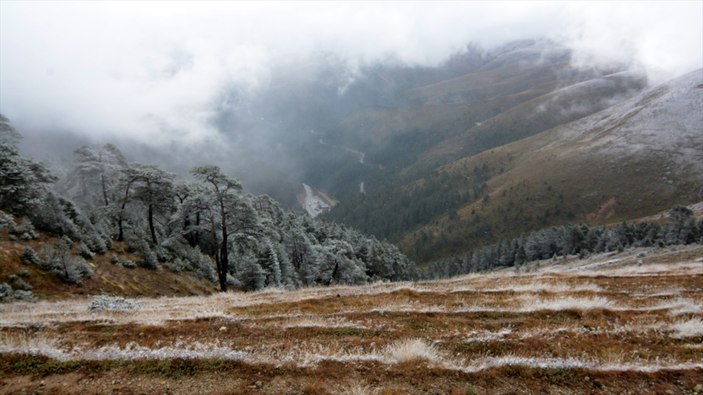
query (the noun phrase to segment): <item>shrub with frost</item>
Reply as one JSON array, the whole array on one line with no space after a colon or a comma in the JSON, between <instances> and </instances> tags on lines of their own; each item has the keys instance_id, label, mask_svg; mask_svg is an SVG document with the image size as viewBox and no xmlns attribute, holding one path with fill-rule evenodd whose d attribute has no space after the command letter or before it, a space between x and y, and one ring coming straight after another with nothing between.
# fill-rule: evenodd
<instances>
[{"instance_id":1,"label":"shrub with frost","mask_svg":"<svg viewBox=\"0 0 703 395\"><path fill-rule=\"evenodd\" d=\"M35 251L30 247L25 247L21 256L22 263L38 266L40 265L40 260Z\"/></svg>"},{"instance_id":2,"label":"shrub with frost","mask_svg":"<svg viewBox=\"0 0 703 395\"><path fill-rule=\"evenodd\" d=\"M189 267L188 263L183 261L181 258L176 258L172 260L167 262L166 263L166 267L171 271L177 273L182 272L188 269Z\"/></svg>"},{"instance_id":3,"label":"shrub with frost","mask_svg":"<svg viewBox=\"0 0 703 395\"><path fill-rule=\"evenodd\" d=\"M13 294L13 290L11 286L9 284L5 283L1 283L0 286L0 302L8 302L12 300Z\"/></svg>"},{"instance_id":4,"label":"shrub with frost","mask_svg":"<svg viewBox=\"0 0 703 395\"><path fill-rule=\"evenodd\" d=\"M386 347L384 354L389 361L393 363L400 363L425 360L423 361L436 362L440 360L441 356L435 347L422 339L412 338L398 341Z\"/></svg>"},{"instance_id":5,"label":"shrub with frost","mask_svg":"<svg viewBox=\"0 0 703 395\"><path fill-rule=\"evenodd\" d=\"M8 281L11 286L15 289L23 290L24 291L28 291L32 289L33 287L23 279L19 276L14 274L8 277Z\"/></svg>"},{"instance_id":6,"label":"shrub with frost","mask_svg":"<svg viewBox=\"0 0 703 395\"><path fill-rule=\"evenodd\" d=\"M112 256L110 259L110 263L114 265L121 266L123 267L132 269L137 267L136 262L135 264L132 260L125 258L119 258L116 256Z\"/></svg>"},{"instance_id":7,"label":"shrub with frost","mask_svg":"<svg viewBox=\"0 0 703 395\"><path fill-rule=\"evenodd\" d=\"M10 214L4 212L4 211L0 210L0 230L7 230L9 231L13 229L15 225L14 217Z\"/></svg>"},{"instance_id":8,"label":"shrub with frost","mask_svg":"<svg viewBox=\"0 0 703 395\"><path fill-rule=\"evenodd\" d=\"M13 290L12 286L6 283L2 283L0 286L0 303L6 303L15 301L28 302L35 302L36 298L31 291L23 290Z\"/></svg>"},{"instance_id":9,"label":"shrub with frost","mask_svg":"<svg viewBox=\"0 0 703 395\"><path fill-rule=\"evenodd\" d=\"M152 250L146 240L140 237L134 236L128 243L128 247L136 253L142 259L137 263L142 267L154 270L159 269L158 260L156 254Z\"/></svg>"},{"instance_id":10,"label":"shrub with frost","mask_svg":"<svg viewBox=\"0 0 703 395\"><path fill-rule=\"evenodd\" d=\"M92 270L82 258L70 255L71 240L65 236L56 241L53 245L43 248L42 257L38 267L55 275L63 281L68 283L79 284L83 278L88 278L92 276Z\"/></svg>"},{"instance_id":11,"label":"shrub with frost","mask_svg":"<svg viewBox=\"0 0 703 395\"><path fill-rule=\"evenodd\" d=\"M23 290L15 290L13 296L15 301L26 302L36 302L37 298L33 294L31 291Z\"/></svg>"},{"instance_id":12,"label":"shrub with frost","mask_svg":"<svg viewBox=\"0 0 703 395\"><path fill-rule=\"evenodd\" d=\"M79 255L85 259L91 260L95 257L95 253L91 251L91 250L85 243L81 242L78 247L77 251Z\"/></svg>"},{"instance_id":13,"label":"shrub with frost","mask_svg":"<svg viewBox=\"0 0 703 395\"><path fill-rule=\"evenodd\" d=\"M21 221L19 225L14 226L10 231L10 234L18 237L23 240L35 240L39 237L31 221L25 218Z\"/></svg>"},{"instance_id":14,"label":"shrub with frost","mask_svg":"<svg viewBox=\"0 0 703 395\"><path fill-rule=\"evenodd\" d=\"M89 311L125 311L138 310L140 307L139 303L133 300L115 296L99 295L94 297L89 307Z\"/></svg>"}]
</instances>

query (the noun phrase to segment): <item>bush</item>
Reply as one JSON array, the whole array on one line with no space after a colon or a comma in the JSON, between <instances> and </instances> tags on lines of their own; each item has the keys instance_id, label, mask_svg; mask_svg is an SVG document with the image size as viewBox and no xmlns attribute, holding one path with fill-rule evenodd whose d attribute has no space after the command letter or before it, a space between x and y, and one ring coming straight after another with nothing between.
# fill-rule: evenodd
<instances>
[{"instance_id":1,"label":"bush","mask_svg":"<svg viewBox=\"0 0 703 395\"><path fill-rule=\"evenodd\" d=\"M265 287L266 273L260 265L256 262L255 258L246 255L241 261L241 269L237 274L243 289L248 291L261 289Z\"/></svg>"},{"instance_id":2,"label":"bush","mask_svg":"<svg viewBox=\"0 0 703 395\"><path fill-rule=\"evenodd\" d=\"M20 224L15 226L10 230L10 234L17 236L23 240L34 240L38 238L38 235L35 230L34 226L31 221L25 218Z\"/></svg>"},{"instance_id":3,"label":"bush","mask_svg":"<svg viewBox=\"0 0 703 395\"><path fill-rule=\"evenodd\" d=\"M82 239L84 242L86 247L92 252L98 254L106 253L109 247L105 241L105 238L96 230L92 228L84 232Z\"/></svg>"},{"instance_id":4,"label":"bush","mask_svg":"<svg viewBox=\"0 0 703 395\"><path fill-rule=\"evenodd\" d=\"M77 251L80 256L85 259L91 260L95 258L95 253L91 251L91 249L83 242L81 242L78 247Z\"/></svg>"},{"instance_id":5,"label":"bush","mask_svg":"<svg viewBox=\"0 0 703 395\"><path fill-rule=\"evenodd\" d=\"M9 275L8 280L9 284L15 289L21 290L24 291L28 291L32 289L33 287L28 283L17 275Z\"/></svg>"},{"instance_id":6,"label":"bush","mask_svg":"<svg viewBox=\"0 0 703 395\"><path fill-rule=\"evenodd\" d=\"M167 266L170 271L178 273L186 270L189 269L189 265L186 261L185 263L181 258L178 258L166 263Z\"/></svg>"},{"instance_id":7,"label":"bush","mask_svg":"<svg viewBox=\"0 0 703 395\"><path fill-rule=\"evenodd\" d=\"M169 268L174 271L192 271L200 278L206 279L212 282L217 282L217 277L213 267L213 263L209 257L203 254L198 247L194 248L184 244L176 243L168 247L171 253L170 255L174 257L173 262L169 263Z\"/></svg>"},{"instance_id":8,"label":"bush","mask_svg":"<svg viewBox=\"0 0 703 395\"><path fill-rule=\"evenodd\" d=\"M35 302L36 298L31 291L21 290L13 291L13 287L6 283L0 283L0 303L7 303L15 301L30 302Z\"/></svg>"},{"instance_id":9,"label":"bush","mask_svg":"<svg viewBox=\"0 0 703 395\"><path fill-rule=\"evenodd\" d=\"M155 253L150 248L148 243L144 239L137 236L131 236L127 241L128 251L131 251L138 255L141 259L139 262L139 266L149 269L155 270L159 269L158 259Z\"/></svg>"},{"instance_id":10,"label":"bush","mask_svg":"<svg viewBox=\"0 0 703 395\"><path fill-rule=\"evenodd\" d=\"M25 247L21 256L21 259L23 263L32 265L39 266L41 262L35 251L30 247Z\"/></svg>"},{"instance_id":11,"label":"bush","mask_svg":"<svg viewBox=\"0 0 703 395\"><path fill-rule=\"evenodd\" d=\"M58 197L53 193L48 193L38 207L29 214L37 228L57 235L66 236L74 240L79 240L81 236L79 230L74 221L77 216L77 211L72 203L64 199Z\"/></svg>"},{"instance_id":12,"label":"bush","mask_svg":"<svg viewBox=\"0 0 703 395\"><path fill-rule=\"evenodd\" d=\"M4 212L4 211L0 210L0 230L6 230L10 231L14 228L15 224L14 217L10 214Z\"/></svg>"},{"instance_id":13,"label":"bush","mask_svg":"<svg viewBox=\"0 0 703 395\"><path fill-rule=\"evenodd\" d=\"M1 283L0 286L0 302L8 302L12 301L13 295L13 290L12 288L9 284L5 283Z\"/></svg>"},{"instance_id":14,"label":"bush","mask_svg":"<svg viewBox=\"0 0 703 395\"><path fill-rule=\"evenodd\" d=\"M79 284L83 278L87 278L92 276L92 270L82 258L70 255L71 240L66 235L56 241L53 246L49 246L45 247L42 253L42 260L39 265L40 268L49 272L55 275L63 281L74 284Z\"/></svg>"},{"instance_id":15,"label":"bush","mask_svg":"<svg viewBox=\"0 0 703 395\"><path fill-rule=\"evenodd\" d=\"M36 302L37 298L35 297L31 291L21 290L16 290L14 293L14 297L15 301L28 302Z\"/></svg>"},{"instance_id":16,"label":"bush","mask_svg":"<svg viewBox=\"0 0 703 395\"><path fill-rule=\"evenodd\" d=\"M89 307L89 311L115 311L136 310L140 308L140 304L133 300L120 297L104 295L99 295L94 297Z\"/></svg>"},{"instance_id":17,"label":"bush","mask_svg":"<svg viewBox=\"0 0 703 395\"><path fill-rule=\"evenodd\" d=\"M161 246L154 246L153 251L159 263L160 262L168 262L173 260L172 256L167 249Z\"/></svg>"},{"instance_id":18,"label":"bush","mask_svg":"<svg viewBox=\"0 0 703 395\"><path fill-rule=\"evenodd\" d=\"M110 257L110 262L114 265L116 265L131 269L137 267L137 266L132 260L124 258L119 258L115 256Z\"/></svg>"}]
</instances>

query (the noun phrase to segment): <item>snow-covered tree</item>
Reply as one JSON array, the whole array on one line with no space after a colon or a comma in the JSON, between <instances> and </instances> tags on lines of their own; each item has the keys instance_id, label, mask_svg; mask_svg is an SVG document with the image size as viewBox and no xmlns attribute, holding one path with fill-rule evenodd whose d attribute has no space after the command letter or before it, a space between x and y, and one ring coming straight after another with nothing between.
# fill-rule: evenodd
<instances>
[{"instance_id":1,"label":"snow-covered tree","mask_svg":"<svg viewBox=\"0 0 703 395\"><path fill-rule=\"evenodd\" d=\"M229 254L231 241L236 238L241 239L249 236L257 231L258 219L250 201L241 193L242 187L239 181L226 175L216 166L203 166L193 168L192 174L206 186L211 202L211 208L208 215L213 239L217 244L214 252L221 291L227 291L227 275L230 270Z\"/></svg>"}]
</instances>

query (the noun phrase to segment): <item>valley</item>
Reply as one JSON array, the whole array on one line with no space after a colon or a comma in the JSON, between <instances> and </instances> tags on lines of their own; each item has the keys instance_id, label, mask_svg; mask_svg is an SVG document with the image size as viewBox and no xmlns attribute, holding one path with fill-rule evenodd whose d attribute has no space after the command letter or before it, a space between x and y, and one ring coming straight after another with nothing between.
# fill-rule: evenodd
<instances>
[{"instance_id":1,"label":"valley","mask_svg":"<svg viewBox=\"0 0 703 395\"><path fill-rule=\"evenodd\" d=\"M148 2L0 1L0 394L102 394L471 395L486 394L703 395L703 1L530 2L450 1L333 2L179 1Z\"/></svg>"}]
</instances>

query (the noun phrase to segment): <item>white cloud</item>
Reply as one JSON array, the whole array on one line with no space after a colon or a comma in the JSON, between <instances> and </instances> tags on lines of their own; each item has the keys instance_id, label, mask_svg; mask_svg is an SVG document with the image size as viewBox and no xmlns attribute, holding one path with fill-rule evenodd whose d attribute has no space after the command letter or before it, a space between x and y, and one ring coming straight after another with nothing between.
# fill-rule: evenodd
<instances>
[{"instance_id":1,"label":"white cloud","mask_svg":"<svg viewBox=\"0 0 703 395\"><path fill-rule=\"evenodd\" d=\"M195 139L217 134L208 123L221 91L234 83L254 86L267 81L269 68L283 59L302 58L316 51L335 51L355 64L395 54L400 60L419 64L434 64L472 40L486 46L526 37L544 36L559 39L577 50L578 60L584 62L635 59L657 82L703 66L703 2L576 2L409 2L311 3L273 2L71 2L0 2L0 110L21 127L43 129L55 127L84 133L132 136L148 142Z\"/></svg>"}]
</instances>

